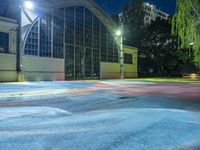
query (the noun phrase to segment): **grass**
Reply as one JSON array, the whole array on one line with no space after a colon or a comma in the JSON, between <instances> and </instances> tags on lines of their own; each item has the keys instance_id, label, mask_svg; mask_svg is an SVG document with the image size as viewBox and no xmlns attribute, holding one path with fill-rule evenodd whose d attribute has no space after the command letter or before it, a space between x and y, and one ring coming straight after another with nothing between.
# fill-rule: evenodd
<instances>
[{"instance_id":1,"label":"grass","mask_svg":"<svg viewBox=\"0 0 200 150\"><path fill-rule=\"evenodd\" d=\"M144 78L132 79L135 80L149 81L156 82L200 82L200 78L170 78L166 77L160 78L162 77L156 78L158 77L154 77L150 78Z\"/></svg>"}]
</instances>

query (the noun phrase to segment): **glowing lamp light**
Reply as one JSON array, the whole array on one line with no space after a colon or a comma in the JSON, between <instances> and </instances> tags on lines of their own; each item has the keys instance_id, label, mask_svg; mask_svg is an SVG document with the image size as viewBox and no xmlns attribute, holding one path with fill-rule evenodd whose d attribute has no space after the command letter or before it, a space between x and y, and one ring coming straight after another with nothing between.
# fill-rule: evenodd
<instances>
[{"instance_id":1,"label":"glowing lamp light","mask_svg":"<svg viewBox=\"0 0 200 150\"><path fill-rule=\"evenodd\" d=\"M116 35L119 36L123 35L122 34L122 31L118 30L117 32L116 30Z\"/></svg>"},{"instance_id":2,"label":"glowing lamp light","mask_svg":"<svg viewBox=\"0 0 200 150\"><path fill-rule=\"evenodd\" d=\"M30 9L30 10L34 9L34 5L32 1L26 1L24 2L24 6L26 9Z\"/></svg>"},{"instance_id":3,"label":"glowing lamp light","mask_svg":"<svg viewBox=\"0 0 200 150\"><path fill-rule=\"evenodd\" d=\"M190 44L188 45L193 46L194 44L194 42L190 42Z\"/></svg>"}]
</instances>

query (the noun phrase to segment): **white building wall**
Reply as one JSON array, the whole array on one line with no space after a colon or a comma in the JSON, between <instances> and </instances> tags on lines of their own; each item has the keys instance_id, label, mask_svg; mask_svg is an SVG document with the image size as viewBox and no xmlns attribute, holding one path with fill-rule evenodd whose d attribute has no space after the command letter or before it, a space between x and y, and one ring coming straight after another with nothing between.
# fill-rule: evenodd
<instances>
[{"instance_id":1,"label":"white building wall","mask_svg":"<svg viewBox=\"0 0 200 150\"><path fill-rule=\"evenodd\" d=\"M124 52L124 53L131 54L132 56L132 64L124 64L124 77L127 78L137 78L138 76L138 50L136 48L127 46L123 46ZM120 79L121 75L120 74L120 63L113 63L105 62L101 62L100 69L100 78L103 79Z\"/></svg>"},{"instance_id":2,"label":"white building wall","mask_svg":"<svg viewBox=\"0 0 200 150\"><path fill-rule=\"evenodd\" d=\"M43 57L39 57L23 56L22 61L23 65L24 77L25 81L33 81L50 80L63 80L65 79L65 75L64 66L65 66L64 59L47 58Z\"/></svg>"},{"instance_id":3,"label":"white building wall","mask_svg":"<svg viewBox=\"0 0 200 150\"><path fill-rule=\"evenodd\" d=\"M117 63L101 62L100 67L100 79L120 79L120 65L121 64Z\"/></svg>"},{"instance_id":4,"label":"white building wall","mask_svg":"<svg viewBox=\"0 0 200 150\"><path fill-rule=\"evenodd\" d=\"M17 77L16 64L16 55L14 54L10 54L0 53L0 82L6 82L17 81Z\"/></svg>"},{"instance_id":5,"label":"white building wall","mask_svg":"<svg viewBox=\"0 0 200 150\"><path fill-rule=\"evenodd\" d=\"M126 46L124 46L124 53L131 54L132 56L132 64L124 64L124 77L127 78L137 78L138 76L138 52L137 48Z\"/></svg>"},{"instance_id":6,"label":"white building wall","mask_svg":"<svg viewBox=\"0 0 200 150\"><path fill-rule=\"evenodd\" d=\"M64 59L57 59L51 58L39 57L23 56L22 59L24 78L25 81L35 80L33 81L50 80L64 80L65 76L64 65ZM0 32L4 32L9 34L9 52L7 53L0 53L0 82L9 82L18 81L17 64L17 54L16 56L17 48L17 26L16 21L11 19L0 17Z\"/></svg>"},{"instance_id":7,"label":"white building wall","mask_svg":"<svg viewBox=\"0 0 200 150\"><path fill-rule=\"evenodd\" d=\"M4 82L9 81L9 82L13 81L17 81L16 60L16 56L17 38L17 34L16 29L17 31L17 25L15 20L10 19L2 17L0 17L0 32L8 33L9 35L9 46L8 53L0 53L0 82Z\"/></svg>"}]
</instances>

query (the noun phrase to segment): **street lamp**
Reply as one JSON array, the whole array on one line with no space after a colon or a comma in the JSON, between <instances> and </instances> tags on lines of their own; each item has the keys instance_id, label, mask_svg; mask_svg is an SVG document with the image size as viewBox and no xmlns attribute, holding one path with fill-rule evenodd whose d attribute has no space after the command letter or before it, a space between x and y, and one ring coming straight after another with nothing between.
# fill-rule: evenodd
<instances>
[{"instance_id":1,"label":"street lamp","mask_svg":"<svg viewBox=\"0 0 200 150\"><path fill-rule=\"evenodd\" d=\"M191 41L190 46L193 46L194 44L194 42L192 42Z\"/></svg>"},{"instance_id":2,"label":"street lamp","mask_svg":"<svg viewBox=\"0 0 200 150\"><path fill-rule=\"evenodd\" d=\"M189 52L189 59L191 57L191 53L193 49L194 42L190 42L189 45L190 45Z\"/></svg>"},{"instance_id":3,"label":"street lamp","mask_svg":"<svg viewBox=\"0 0 200 150\"><path fill-rule=\"evenodd\" d=\"M116 31L116 36L120 38L120 78L123 79L124 79L124 58L123 43L123 33L121 29L120 29Z\"/></svg>"},{"instance_id":4,"label":"street lamp","mask_svg":"<svg viewBox=\"0 0 200 150\"><path fill-rule=\"evenodd\" d=\"M24 1L24 5L23 3L24 8L32 10L33 8L34 10L34 5L32 1Z\"/></svg>"},{"instance_id":5,"label":"street lamp","mask_svg":"<svg viewBox=\"0 0 200 150\"><path fill-rule=\"evenodd\" d=\"M24 81L23 65L22 62L22 52L23 54L22 49L23 51L22 46L22 11L26 17L27 17L30 22L32 21L30 17L28 15L24 9L32 10L34 9L34 5L32 1L30 0L19 0L19 12L18 25L19 23L18 28L18 40L17 61L17 69L18 77L18 81Z\"/></svg>"},{"instance_id":6,"label":"street lamp","mask_svg":"<svg viewBox=\"0 0 200 150\"><path fill-rule=\"evenodd\" d=\"M116 33L117 36L121 36L122 35L122 31L121 30L117 30Z\"/></svg>"}]
</instances>

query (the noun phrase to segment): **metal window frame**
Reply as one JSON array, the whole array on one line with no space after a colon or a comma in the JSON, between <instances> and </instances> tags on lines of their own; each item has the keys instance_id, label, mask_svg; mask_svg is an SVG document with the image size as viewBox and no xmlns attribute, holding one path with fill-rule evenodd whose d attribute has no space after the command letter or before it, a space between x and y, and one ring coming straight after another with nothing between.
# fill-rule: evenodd
<instances>
[{"instance_id":1,"label":"metal window frame","mask_svg":"<svg viewBox=\"0 0 200 150\"><path fill-rule=\"evenodd\" d=\"M99 48L97 48L99 51L99 66L101 63L101 42L102 42L101 38L102 34L101 33L102 29L102 25L103 23L106 29L106 61L108 61L108 39L109 33L112 35L113 39L112 46L113 44L113 62L114 60L114 43L116 43L118 50L118 54L120 54L120 50L119 48L121 43L114 35L114 30L116 29L117 25L114 24L110 17L107 16L95 3L90 0L83 0L81 4L77 2L81 0L77 0L76 2L70 3L67 4L67 2L63 5L56 5L50 8L47 8L47 11L46 11L41 15L36 18L31 24L25 35L25 37L22 43L22 48L24 53L24 51L25 45L28 38L28 36L32 29L34 25L38 20L38 55L40 58L40 32L41 28L40 21L42 17L43 16L50 12L51 12L51 57L49 58L54 58L53 55L53 43L54 45L53 38L54 31L53 22L54 10L59 8L63 8L64 12L64 16L63 41L63 56L62 60L66 58L66 35L65 30L66 22L66 14L65 10L70 7L73 7L74 9L74 46L74 80L76 77L75 71L76 69L76 57L75 59L76 53L76 47L78 46L76 43L76 14L77 12L76 7L81 5L84 9L83 20L84 25L83 26L84 33L83 31L83 47L87 48L86 47L85 42L85 9L87 8L92 14L92 47L91 45L92 53L92 76L93 78L94 70L94 42L94 35L93 37L94 31L93 25L94 21L94 15L99 21L100 32L99 37ZM100 70L99 70L99 74L102 71ZM98 75L101 76L100 74Z\"/></svg>"},{"instance_id":2,"label":"metal window frame","mask_svg":"<svg viewBox=\"0 0 200 150\"><path fill-rule=\"evenodd\" d=\"M43 14L40 15L35 18L36 19L32 21L30 26L28 30L26 31L24 39L22 42L22 49L24 52L25 43L28 37L28 35L34 24L36 22L44 15L50 11L53 11L55 9L63 7L63 8L79 6L83 6L90 10L94 16L95 15L100 21L100 22L104 23L104 24L109 31L110 31L113 36L114 39L118 46L120 46L120 42L115 38L114 34L114 30L118 29L117 28L117 26L112 20L109 16L107 16L105 12L91 0L78 0L74 1L72 0L68 0L68 2L64 2L64 4L60 4L56 5L54 4L49 4L43 5L47 7L44 10ZM40 26L39 27L40 29Z\"/></svg>"}]
</instances>

